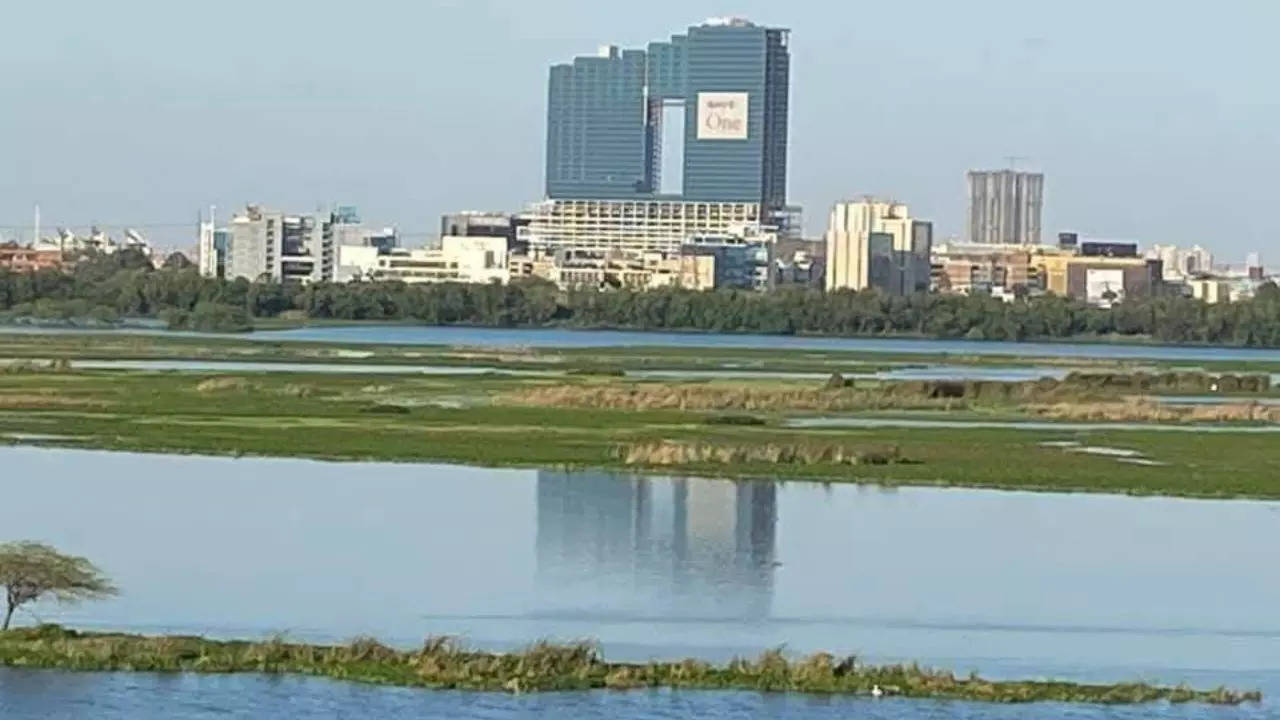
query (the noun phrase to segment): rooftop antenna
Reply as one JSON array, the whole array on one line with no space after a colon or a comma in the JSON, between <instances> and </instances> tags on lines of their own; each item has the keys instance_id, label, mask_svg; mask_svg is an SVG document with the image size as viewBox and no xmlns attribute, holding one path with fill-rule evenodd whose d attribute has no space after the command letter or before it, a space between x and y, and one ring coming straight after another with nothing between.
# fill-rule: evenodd
<instances>
[{"instance_id":1,"label":"rooftop antenna","mask_svg":"<svg viewBox=\"0 0 1280 720\"><path fill-rule=\"evenodd\" d=\"M39 245L40 231L40 209L38 203L34 207L33 234L32 247Z\"/></svg>"}]
</instances>

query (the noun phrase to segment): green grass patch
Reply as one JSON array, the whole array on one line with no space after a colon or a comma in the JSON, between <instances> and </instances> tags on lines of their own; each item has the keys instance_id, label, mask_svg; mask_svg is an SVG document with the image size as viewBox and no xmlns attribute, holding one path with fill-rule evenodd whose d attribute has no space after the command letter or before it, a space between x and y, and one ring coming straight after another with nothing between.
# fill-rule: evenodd
<instances>
[{"instance_id":1,"label":"green grass patch","mask_svg":"<svg viewBox=\"0 0 1280 720\"><path fill-rule=\"evenodd\" d=\"M524 692L656 688L790 692L835 695L893 695L907 697L1005 703L1054 702L1102 704L1130 704L1160 701L1232 705L1261 702L1260 692L1156 686L1143 683L1089 684L1055 681L989 681L975 675L965 677L912 665L877 666L864 664L855 657L838 658L825 652L794 660L779 650L766 651L755 659L737 659L719 666L692 659L675 662L619 663L606 661L593 643L562 645L540 642L514 654L472 651L447 638L428 639L419 649L397 650L365 637L343 645L315 645L292 642L279 637L262 642L220 641L188 636L146 636L79 632L48 625L0 633L0 666L78 671L301 674L372 684L454 690Z\"/></svg>"}]
</instances>

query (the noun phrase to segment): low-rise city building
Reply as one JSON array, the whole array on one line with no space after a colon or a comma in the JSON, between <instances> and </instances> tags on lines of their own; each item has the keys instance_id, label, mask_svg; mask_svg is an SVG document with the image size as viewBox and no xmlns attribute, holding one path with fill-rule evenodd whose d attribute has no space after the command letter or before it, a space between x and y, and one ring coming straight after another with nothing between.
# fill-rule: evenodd
<instances>
[{"instance_id":1,"label":"low-rise city building","mask_svg":"<svg viewBox=\"0 0 1280 720\"><path fill-rule=\"evenodd\" d=\"M437 248L406 249L402 248L386 248L370 245L342 245L337 248L337 281L398 281L412 284L449 282L470 283L505 283L509 280L508 249L509 238L476 236L445 236Z\"/></svg>"},{"instance_id":2,"label":"low-rise city building","mask_svg":"<svg viewBox=\"0 0 1280 720\"><path fill-rule=\"evenodd\" d=\"M439 237L463 236L506 237L509 241L509 246L514 246L517 241L519 228L529 225L529 219L520 215L503 212L462 211L454 213L446 214L441 217Z\"/></svg>"},{"instance_id":3,"label":"low-rise city building","mask_svg":"<svg viewBox=\"0 0 1280 720\"><path fill-rule=\"evenodd\" d=\"M1032 261L1039 266L1045 291L1083 301L1101 307L1110 307L1126 298L1150 296L1160 291L1163 281L1162 260L1143 257L1138 254L1136 243L1093 241L1081 241L1074 247L1038 250Z\"/></svg>"},{"instance_id":4,"label":"low-rise city building","mask_svg":"<svg viewBox=\"0 0 1280 720\"><path fill-rule=\"evenodd\" d=\"M1027 295L1037 295L1047 292L1107 307L1128 297L1148 296L1159 291L1164 280L1161 260L1139 256L1136 243L1087 240L1081 241L1075 233L1062 233L1058 247L960 244L948 243L935 247L932 257L932 286L938 292L964 294L988 294L1008 300Z\"/></svg>"},{"instance_id":5,"label":"low-rise city building","mask_svg":"<svg viewBox=\"0 0 1280 720\"><path fill-rule=\"evenodd\" d=\"M931 288L938 292L960 294L992 294L1002 296L1016 296L1022 293L1033 294L1044 290L1037 264L1033 264L1033 251L1030 247L1011 245L982 245L945 243L934 247L931 257Z\"/></svg>"},{"instance_id":6,"label":"low-rise city building","mask_svg":"<svg viewBox=\"0 0 1280 720\"><path fill-rule=\"evenodd\" d=\"M394 228L373 229L362 224L355 207L339 206L329 212L290 214L253 205L233 217L224 231L215 229L212 222L201 222L198 265L202 274L209 277L218 277L218 266L222 267L221 276L230 279L314 282L338 280L337 247L362 247L381 253L394 249L398 241Z\"/></svg>"},{"instance_id":7,"label":"low-rise city building","mask_svg":"<svg viewBox=\"0 0 1280 720\"><path fill-rule=\"evenodd\" d=\"M32 272L45 269L60 269L63 265L63 254L59 249L26 246L22 246L15 242L0 244L0 268L15 272Z\"/></svg>"},{"instance_id":8,"label":"low-rise city building","mask_svg":"<svg viewBox=\"0 0 1280 720\"><path fill-rule=\"evenodd\" d=\"M772 243L729 238L693 238L676 252L653 251L637 253L566 249L551 253L512 255L509 262L510 278L540 278L554 283L562 289L631 289L635 290L676 287L700 291L719 289L765 290L772 286Z\"/></svg>"},{"instance_id":9,"label":"low-rise city building","mask_svg":"<svg viewBox=\"0 0 1280 720\"><path fill-rule=\"evenodd\" d=\"M816 288L824 288L825 276L825 261L826 245L824 240L780 239L774 244L774 286L800 286Z\"/></svg>"},{"instance_id":10,"label":"low-rise city building","mask_svg":"<svg viewBox=\"0 0 1280 720\"><path fill-rule=\"evenodd\" d=\"M1181 248L1177 246L1156 244L1150 247L1145 254L1146 258L1161 260L1163 269L1163 280L1167 282L1185 282L1189 279L1213 272L1214 258L1212 253L1198 245L1189 249Z\"/></svg>"},{"instance_id":11,"label":"low-rise city building","mask_svg":"<svg viewBox=\"0 0 1280 720\"><path fill-rule=\"evenodd\" d=\"M1209 304L1217 304L1231 301L1233 296L1234 283L1227 279L1205 276L1190 279L1186 281L1193 297Z\"/></svg>"}]
</instances>

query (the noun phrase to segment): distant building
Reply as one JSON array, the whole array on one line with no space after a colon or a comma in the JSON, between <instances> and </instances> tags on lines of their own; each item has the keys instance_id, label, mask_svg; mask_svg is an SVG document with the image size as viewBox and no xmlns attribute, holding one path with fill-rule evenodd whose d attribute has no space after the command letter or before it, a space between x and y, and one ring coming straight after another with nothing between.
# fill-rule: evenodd
<instances>
[{"instance_id":1,"label":"distant building","mask_svg":"<svg viewBox=\"0 0 1280 720\"><path fill-rule=\"evenodd\" d=\"M289 214L249 204L244 211L233 216L224 232L201 225L201 247L213 247L222 264L222 276L228 279L238 278L309 282L333 281L337 279L337 247L363 247L386 253L398 245L395 228L372 229L362 224L357 209L351 206L337 206L332 211L300 214ZM208 272L209 264L202 259L200 263L202 273ZM219 233L223 233L224 240L219 244Z\"/></svg>"},{"instance_id":2,"label":"distant building","mask_svg":"<svg viewBox=\"0 0 1280 720\"><path fill-rule=\"evenodd\" d=\"M627 289L640 290L673 287L702 291L718 289L765 290L772 286L772 242L748 241L739 238L705 237L697 238L674 252L653 251L627 252L562 249L552 253L512 255L510 259L510 275L511 279L538 278L555 283L559 288Z\"/></svg>"},{"instance_id":3,"label":"distant building","mask_svg":"<svg viewBox=\"0 0 1280 720\"><path fill-rule=\"evenodd\" d=\"M775 271L774 286L789 286L793 285L824 288L826 240L780 240L774 246L774 265Z\"/></svg>"},{"instance_id":4,"label":"distant building","mask_svg":"<svg viewBox=\"0 0 1280 720\"><path fill-rule=\"evenodd\" d=\"M256 205L249 205L243 213L235 215L229 224L230 242L227 250L226 271L228 278L244 278L254 281L258 280L316 282L333 279L336 259L330 217L320 213L293 215L264 209Z\"/></svg>"},{"instance_id":5,"label":"distant building","mask_svg":"<svg viewBox=\"0 0 1280 720\"><path fill-rule=\"evenodd\" d=\"M937 292L959 294L987 294L1007 300L1027 295L1039 295L1047 292L1104 307L1109 307L1127 298L1149 296L1163 290L1162 261L1138 256L1134 244L1086 241L1066 244L1060 247L956 244L948 243L935 248L932 257L933 287Z\"/></svg>"},{"instance_id":6,"label":"distant building","mask_svg":"<svg viewBox=\"0 0 1280 720\"><path fill-rule=\"evenodd\" d=\"M1139 257L1138 246L1136 242L1127 242L1092 240L1087 240L1079 243L1077 254L1083 257L1101 257L1134 258Z\"/></svg>"},{"instance_id":7,"label":"distant building","mask_svg":"<svg viewBox=\"0 0 1280 720\"><path fill-rule=\"evenodd\" d=\"M215 246L215 236L216 228L212 216L208 221L201 219L198 223L197 254L196 262L198 271L201 276L207 278L215 278L220 277L218 270L220 264L225 265L225 259L220 254Z\"/></svg>"},{"instance_id":8,"label":"distant building","mask_svg":"<svg viewBox=\"0 0 1280 720\"><path fill-rule=\"evenodd\" d=\"M338 206L329 214L328 229L334 247L351 246L373 247L381 250L388 251L398 246L398 238L395 228L390 227L380 228L371 228L363 224L355 206Z\"/></svg>"},{"instance_id":9,"label":"distant building","mask_svg":"<svg viewBox=\"0 0 1280 720\"><path fill-rule=\"evenodd\" d=\"M343 245L338 247L337 281L397 281L411 284L451 282L466 283L506 283L509 277L508 262L508 239L504 237L462 236L447 236L441 239L440 248L416 249L384 248L372 245Z\"/></svg>"},{"instance_id":10,"label":"distant building","mask_svg":"<svg viewBox=\"0 0 1280 720\"><path fill-rule=\"evenodd\" d=\"M216 228L213 233L213 238L214 250L216 254L215 276L221 279L226 278L226 264L228 248L231 241L231 231L226 228Z\"/></svg>"},{"instance_id":11,"label":"distant building","mask_svg":"<svg viewBox=\"0 0 1280 720\"><path fill-rule=\"evenodd\" d=\"M1024 247L980 245L944 244L932 248L932 288L940 293L963 294L989 294L1009 298L1024 294L1034 294L1044 290L1037 266L1032 263L1032 251Z\"/></svg>"},{"instance_id":12,"label":"distant building","mask_svg":"<svg viewBox=\"0 0 1280 720\"><path fill-rule=\"evenodd\" d=\"M13 242L0 244L0 268L14 272L24 273L45 269L60 269L63 264L63 253L56 249L25 247Z\"/></svg>"},{"instance_id":13,"label":"distant building","mask_svg":"<svg viewBox=\"0 0 1280 720\"><path fill-rule=\"evenodd\" d=\"M1209 304L1217 304L1231 301L1234 293L1233 283L1229 280L1220 278L1205 277L1188 280L1187 284L1190 288L1192 297L1203 301Z\"/></svg>"},{"instance_id":14,"label":"distant building","mask_svg":"<svg viewBox=\"0 0 1280 720\"><path fill-rule=\"evenodd\" d=\"M712 237L694 238L681 249L679 256L682 263L697 263L703 259L710 259L710 276L701 275L696 283L689 282L686 275L682 286L691 289L703 290L720 289L742 289L765 291L774 287L773 260L774 242L750 241L734 237Z\"/></svg>"},{"instance_id":15,"label":"distant building","mask_svg":"<svg viewBox=\"0 0 1280 720\"><path fill-rule=\"evenodd\" d=\"M1248 279L1257 282L1262 282L1265 278L1265 270L1259 253L1249 253L1246 260L1246 274Z\"/></svg>"},{"instance_id":16,"label":"distant building","mask_svg":"<svg viewBox=\"0 0 1280 720\"><path fill-rule=\"evenodd\" d=\"M500 212L487 212L465 211L443 215L441 219L440 237L453 236L457 237L470 236L506 237L513 243L517 240L518 228L528 224L528 220L518 215Z\"/></svg>"},{"instance_id":17,"label":"distant building","mask_svg":"<svg viewBox=\"0 0 1280 720\"><path fill-rule=\"evenodd\" d=\"M224 279L226 275L227 252L231 241L231 231L226 228L216 228L213 221L202 221L199 224L196 265L201 277Z\"/></svg>"},{"instance_id":18,"label":"distant building","mask_svg":"<svg viewBox=\"0 0 1280 720\"><path fill-rule=\"evenodd\" d=\"M1042 251L1035 254L1031 261L1039 266L1044 289L1055 294L1076 299L1101 307L1109 307L1127 298L1149 296L1159 292L1162 286L1163 268L1160 260L1143 258L1133 255L1120 257L1103 255L1090 256L1057 252Z\"/></svg>"},{"instance_id":19,"label":"distant building","mask_svg":"<svg viewBox=\"0 0 1280 720\"><path fill-rule=\"evenodd\" d=\"M648 252L676 253L693 238L715 236L740 238L747 240L774 235L773 229L763 222L760 205L756 203L720 202L689 202L677 200L641 200L633 201L552 199L532 205L527 215L528 225L520 228L519 238L532 254L551 254L565 250L587 250L595 252L621 252L637 254Z\"/></svg>"},{"instance_id":20,"label":"distant building","mask_svg":"<svg viewBox=\"0 0 1280 720\"><path fill-rule=\"evenodd\" d=\"M155 259L153 249L139 231L129 228L123 228L123 237L119 240L111 236L107 231L93 225L85 235L81 235L68 228L57 228L58 236L57 241L42 237L34 247L41 249L57 249L60 253L73 258L89 253L99 253L109 255L125 250L136 252L150 259Z\"/></svg>"},{"instance_id":21,"label":"distant building","mask_svg":"<svg viewBox=\"0 0 1280 720\"><path fill-rule=\"evenodd\" d=\"M767 215L786 206L789 82L789 31L763 27L738 18L717 18L689 28L687 33L649 44L647 49L622 49L606 45L596 54L551 67L548 88L546 197L567 200L651 200L663 195L663 150L679 149L680 184L666 195L677 195L690 202L759 204Z\"/></svg>"},{"instance_id":22,"label":"distant building","mask_svg":"<svg viewBox=\"0 0 1280 720\"><path fill-rule=\"evenodd\" d=\"M932 223L911 218L907 205L868 198L858 201L837 203L831 213L826 240L826 290L875 288L891 294L899 295L929 290L931 270Z\"/></svg>"},{"instance_id":23,"label":"distant building","mask_svg":"<svg viewBox=\"0 0 1280 720\"><path fill-rule=\"evenodd\" d=\"M968 216L969 241L974 244L1040 245L1044 180L1043 174L1006 170L970 171L967 175L969 201Z\"/></svg>"},{"instance_id":24,"label":"distant building","mask_svg":"<svg viewBox=\"0 0 1280 720\"><path fill-rule=\"evenodd\" d=\"M1160 260L1163 266L1164 280L1168 282L1184 282L1193 277L1213 272L1214 258L1211 252L1197 245L1189 249L1185 249L1172 245L1162 245L1158 244L1151 247L1146 253L1147 258Z\"/></svg>"}]
</instances>

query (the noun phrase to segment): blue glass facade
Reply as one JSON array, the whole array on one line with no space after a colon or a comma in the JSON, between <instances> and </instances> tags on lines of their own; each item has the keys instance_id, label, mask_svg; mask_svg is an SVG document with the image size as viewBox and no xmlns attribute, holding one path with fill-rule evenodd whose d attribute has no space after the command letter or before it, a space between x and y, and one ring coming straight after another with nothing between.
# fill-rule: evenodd
<instances>
[{"instance_id":1,"label":"blue glass facade","mask_svg":"<svg viewBox=\"0 0 1280 720\"><path fill-rule=\"evenodd\" d=\"M656 196L660 180L663 103L685 102L682 198L693 202L759 202L769 211L786 205L789 77L788 31L733 21L696 26L668 41L650 43L645 50L611 51L596 57L579 57L571 64L552 66L549 84L546 195L555 199L644 199ZM727 97L746 102L733 118L745 124L740 134L710 136L699 128L706 123L699 110L709 97Z\"/></svg>"},{"instance_id":2,"label":"blue glass facade","mask_svg":"<svg viewBox=\"0 0 1280 720\"><path fill-rule=\"evenodd\" d=\"M620 199L643 197L651 192L650 140L645 95L646 71L646 53L641 50L617 51L611 48L606 55L576 58L573 63L552 66L549 83L546 193L551 198Z\"/></svg>"},{"instance_id":3,"label":"blue glass facade","mask_svg":"<svg viewBox=\"0 0 1280 720\"><path fill-rule=\"evenodd\" d=\"M785 31L746 25L706 25L690 28L687 61L684 196L687 200L759 202L769 209L781 208L786 202L786 165L789 62ZM705 93L747 93L746 139L736 140L699 138L699 97Z\"/></svg>"}]
</instances>

